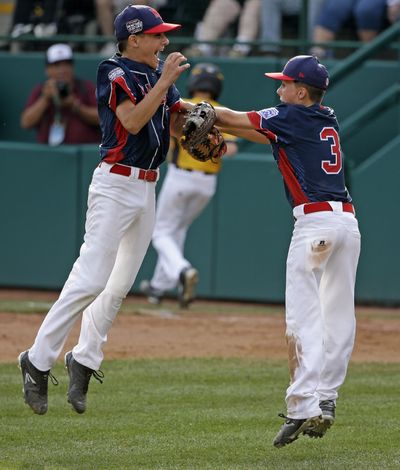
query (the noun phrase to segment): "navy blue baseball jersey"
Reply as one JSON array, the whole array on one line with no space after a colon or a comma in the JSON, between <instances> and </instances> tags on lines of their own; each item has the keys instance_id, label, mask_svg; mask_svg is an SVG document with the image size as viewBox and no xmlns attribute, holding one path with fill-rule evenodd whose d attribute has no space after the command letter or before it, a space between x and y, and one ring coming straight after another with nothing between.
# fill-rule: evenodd
<instances>
[{"instance_id":1,"label":"navy blue baseball jersey","mask_svg":"<svg viewBox=\"0 0 400 470\"><path fill-rule=\"evenodd\" d=\"M130 134L122 125L116 116L115 111L118 104L125 99L130 99L134 104L139 103L156 83L162 73L163 61L159 62L159 68L155 70L144 64L136 62L124 57L116 56L100 63L97 75L97 96L100 124L102 131L102 141L100 147L100 155L103 160L109 163L119 163L145 169L156 169L165 160L169 145L170 133L169 129L170 119L170 112L179 109L180 95L175 85L171 86L163 101L152 118L140 131L137 135Z\"/></svg>"},{"instance_id":2,"label":"navy blue baseball jersey","mask_svg":"<svg viewBox=\"0 0 400 470\"><path fill-rule=\"evenodd\" d=\"M334 111L330 108L317 104L307 107L300 105L282 103L275 107L247 113L256 130L265 135L271 142L273 154L283 178L287 197L292 207L305 203L323 201L335 201L350 202L351 198L345 186L343 157L340 146L338 123Z\"/></svg>"}]
</instances>

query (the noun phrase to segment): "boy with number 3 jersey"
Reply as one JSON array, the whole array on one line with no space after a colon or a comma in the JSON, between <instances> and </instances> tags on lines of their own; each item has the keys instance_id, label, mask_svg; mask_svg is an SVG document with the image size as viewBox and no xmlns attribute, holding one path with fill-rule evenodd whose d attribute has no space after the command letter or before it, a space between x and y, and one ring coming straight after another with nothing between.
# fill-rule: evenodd
<instances>
[{"instance_id":1,"label":"boy with number 3 jersey","mask_svg":"<svg viewBox=\"0 0 400 470\"><path fill-rule=\"evenodd\" d=\"M267 77L282 81L277 91L281 101L278 106L248 113L232 111L226 108L217 108L217 124L232 133L256 142L271 144L274 157L282 176L288 200L292 207L295 224L287 259L286 282L286 336L289 354L290 384L286 392L287 415L280 415L286 420L272 443L278 448L295 441L302 433L311 437L322 437L334 421L338 390L344 381L355 338L354 288L360 249L360 234L352 200L345 186L343 157L340 146L338 122L333 110L321 104L330 79L327 70L314 56L303 55L290 59L281 73L265 73Z\"/></svg>"}]
</instances>

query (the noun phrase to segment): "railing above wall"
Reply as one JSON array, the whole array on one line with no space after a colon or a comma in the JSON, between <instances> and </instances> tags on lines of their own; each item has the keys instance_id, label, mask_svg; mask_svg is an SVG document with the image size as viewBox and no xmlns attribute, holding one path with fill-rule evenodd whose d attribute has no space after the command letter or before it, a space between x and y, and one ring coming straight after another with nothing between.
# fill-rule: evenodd
<instances>
[{"instance_id":1,"label":"railing above wall","mask_svg":"<svg viewBox=\"0 0 400 470\"><path fill-rule=\"evenodd\" d=\"M68 35L58 35L39 37L32 34L28 34L15 37L4 35L0 35L0 41L4 43L31 43L52 44L58 42L66 42L72 44L95 44L100 46L110 42L115 42L115 37L111 36L87 35L78 35L74 34ZM267 45L277 46L297 49L299 53L303 53L308 50L314 45L321 46L334 50L347 49L355 51L363 47L363 43L359 41L343 40L339 40L322 43L316 43L303 39L285 39L278 42L274 41L263 41L259 40L248 42L242 42L245 44L256 47ZM223 38L213 41L199 41L192 37L169 35L170 44L174 46L191 46L202 43L218 46L233 46L236 42L235 38ZM391 43L390 48L400 52L400 43ZM386 45L392 41L388 40L384 45ZM395 26L400 24L396 23Z\"/></svg>"}]
</instances>

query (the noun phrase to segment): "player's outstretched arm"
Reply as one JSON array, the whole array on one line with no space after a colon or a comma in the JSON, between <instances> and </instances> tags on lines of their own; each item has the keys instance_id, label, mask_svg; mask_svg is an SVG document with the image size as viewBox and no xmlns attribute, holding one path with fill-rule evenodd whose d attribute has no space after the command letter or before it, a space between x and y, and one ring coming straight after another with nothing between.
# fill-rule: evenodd
<instances>
[{"instance_id":1,"label":"player's outstretched arm","mask_svg":"<svg viewBox=\"0 0 400 470\"><path fill-rule=\"evenodd\" d=\"M254 130L254 127L249 118L246 112L240 112L232 110L228 108L220 107L215 107L217 118L216 125L224 132L229 133L238 137L241 137L253 142L264 144L269 144L270 142L265 136Z\"/></svg>"},{"instance_id":2,"label":"player's outstretched arm","mask_svg":"<svg viewBox=\"0 0 400 470\"><path fill-rule=\"evenodd\" d=\"M225 107L215 107L217 118L216 125L221 127L228 128L250 129L254 128L248 117L246 112L235 111Z\"/></svg>"},{"instance_id":3,"label":"player's outstretched arm","mask_svg":"<svg viewBox=\"0 0 400 470\"><path fill-rule=\"evenodd\" d=\"M270 140L264 135L254 130L241 129L235 128L226 128L218 126L221 132L233 135L256 143L265 144L270 144Z\"/></svg>"}]
</instances>

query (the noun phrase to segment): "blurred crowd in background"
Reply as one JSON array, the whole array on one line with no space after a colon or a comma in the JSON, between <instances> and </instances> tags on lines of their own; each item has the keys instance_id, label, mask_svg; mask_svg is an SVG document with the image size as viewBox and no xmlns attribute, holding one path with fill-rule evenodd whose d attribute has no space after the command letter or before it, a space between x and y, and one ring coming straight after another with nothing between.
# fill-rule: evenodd
<instances>
[{"instance_id":1,"label":"blurred crowd in background","mask_svg":"<svg viewBox=\"0 0 400 470\"><path fill-rule=\"evenodd\" d=\"M70 43L74 50L99 53L104 56L110 56L115 50L115 43L112 39L113 33L113 21L116 14L128 4L146 4L157 9L166 21L180 23L184 26L177 34L182 37L192 37L196 40L191 44L179 44L176 48L191 56L227 55L233 57L243 57L251 55L281 55L282 51L278 43L283 39L298 39L300 35L300 21L304 15L304 0L79 0L0 0L0 35L5 36L10 35L14 38L20 38L28 34L43 38L44 42L2 41L0 47L4 50L46 50L49 44L44 40L56 34L101 36L105 40L98 42ZM400 0L307 0L306 39L319 45L309 50L322 58L335 56L336 51L323 47L323 43L340 39L367 42L400 18ZM234 44L220 46L210 43L222 39L231 39ZM262 41L256 45L250 44L255 41ZM174 44L179 42L174 34Z\"/></svg>"}]
</instances>

